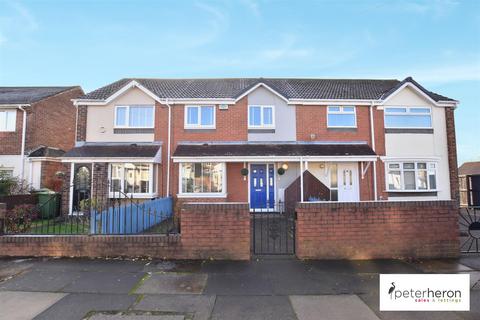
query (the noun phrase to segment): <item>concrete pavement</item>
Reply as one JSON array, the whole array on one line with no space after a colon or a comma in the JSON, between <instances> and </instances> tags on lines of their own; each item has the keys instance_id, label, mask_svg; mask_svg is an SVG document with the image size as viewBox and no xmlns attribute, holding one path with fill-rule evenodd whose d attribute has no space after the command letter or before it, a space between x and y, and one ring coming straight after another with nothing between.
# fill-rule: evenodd
<instances>
[{"instance_id":1,"label":"concrete pavement","mask_svg":"<svg viewBox=\"0 0 480 320\"><path fill-rule=\"evenodd\" d=\"M0 260L0 319L123 319L147 320L268 319L276 320L351 319L368 320L391 319L480 319L480 256L471 256L456 260L432 260L407 262L398 260L338 261L301 261L293 259L262 259L249 262L215 261L161 261L139 260L40 259L16 259ZM457 273L471 274L471 312L379 312L378 307L378 273Z\"/></svg>"}]
</instances>

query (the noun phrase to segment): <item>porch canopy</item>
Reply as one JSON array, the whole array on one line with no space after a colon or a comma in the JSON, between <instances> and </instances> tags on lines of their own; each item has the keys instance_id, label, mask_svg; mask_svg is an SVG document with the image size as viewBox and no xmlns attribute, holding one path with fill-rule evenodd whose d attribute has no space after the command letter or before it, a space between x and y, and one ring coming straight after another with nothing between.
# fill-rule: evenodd
<instances>
[{"instance_id":1,"label":"porch canopy","mask_svg":"<svg viewBox=\"0 0 480 320\"><path fill-rule=\"evenodd\" d=\"M363 142L350 142L346 143L336 142L332 143L314 142L270 143L264 142L258 143L254 142L233 143L182 143L178 145L173 155L174 162L199 162L208 161L231 162L266 161L340 161L359 162L376 161L377 155L367 143Z\"/></svg>"},{"instance_id":2,"label":"porch canopy","mask_svg":"<svg viewBox=\"0 0 480 320\"><path fill-rule=\"evenodd\" d=\"M108 144L102 143L87 143L83 145L75 147L63 155L62 160L64 162L73 162L77 163L82 162L140 162L161 163L161 144L155 143L112 143Z\"/></svg>"}]
</instances>

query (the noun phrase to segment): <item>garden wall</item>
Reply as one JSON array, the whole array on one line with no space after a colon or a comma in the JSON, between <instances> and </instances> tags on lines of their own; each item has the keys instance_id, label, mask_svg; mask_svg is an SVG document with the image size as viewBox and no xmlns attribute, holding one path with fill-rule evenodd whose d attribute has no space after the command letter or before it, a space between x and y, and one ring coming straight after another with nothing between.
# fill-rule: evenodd
<instances>
[{"instance_id":1,"label":"garden wall","mask_svg":"<svg viewBox=\"0 0 480 320\"><path fill-rule=\"evenodd\" d=\"M458 207L454 201L408 201L403 202L371 202L349 203L297 203L297 243L296 252L298 257L304 259L361 259L384 258L416 258L457 257L459 253Z\"/></svg>"}]
</instances>

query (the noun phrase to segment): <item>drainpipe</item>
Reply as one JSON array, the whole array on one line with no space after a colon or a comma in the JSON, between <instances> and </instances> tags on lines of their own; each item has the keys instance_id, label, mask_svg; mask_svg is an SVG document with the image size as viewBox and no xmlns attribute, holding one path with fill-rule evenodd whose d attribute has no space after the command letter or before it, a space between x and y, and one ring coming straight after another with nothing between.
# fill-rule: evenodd
<instances>
[{"instance_id":1,"label":"drainpipe","mask_svg":"<svg viewBox=\"0 0 480 320\"><path fill-rule=\"evenodd\" d=\"M370 112L371 134L372 148L375 153L375 136L373 112L374 103L372 100L369 110ZM374 190L374 201L378 201L377 182L376 163L376 161L373 166Z\"/></svg>"},{"instance_id":2,"label":"drainpipe","mask_svg":"<svg viewBox=\"0 0 480 320\"><path fill-rule=\"evenodd\" d=\"M22 181L22 185L23 185L24 177L25 161L24 156L25 158L25 154L26 134L26 124L27 116L26 111L23 106L19 106L19 109L23 111L22 133L21 155L21 169L20 176Z\"/></svg>"},{"instance_id":3,"label":"drainpipe","mask_svg":"<svg viewBox=\"0 0 480 320\"><path fill-rule=\"evenodd\" d=\"M171 106L168 102L168 97L165 102L168 108L168 127L167 156L167 184L166 195L169 196L170 194L170 164L171 144Z\"/></svg>"},{"instance_id":4,"label":"drainpipe","mask_svg":"<svg viewBox=\"0 0 480 320\"><path fill-rule=\"evenodd\" d=\"M303 170L303 157L300 157L300 179L301 187L300 185L301 197L301 202L304 202L304 193Z\"/></svg>"}]
</instances>

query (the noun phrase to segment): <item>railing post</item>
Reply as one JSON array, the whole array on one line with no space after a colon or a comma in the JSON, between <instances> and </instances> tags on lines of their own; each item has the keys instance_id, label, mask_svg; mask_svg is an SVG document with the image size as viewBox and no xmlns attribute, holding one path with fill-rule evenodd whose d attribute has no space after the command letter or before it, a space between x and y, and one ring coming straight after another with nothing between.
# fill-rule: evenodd
<instances>
[{"instance_id":1,"label":"railing post","mask_svg":"<svg viewBox=\"0 0 480 320\"><path fill-rule=\"evenodd\" d=\"M6 203L0 203L0 236L5 234L5 225L6 207Z\"/></svg>"}]
</instances>

